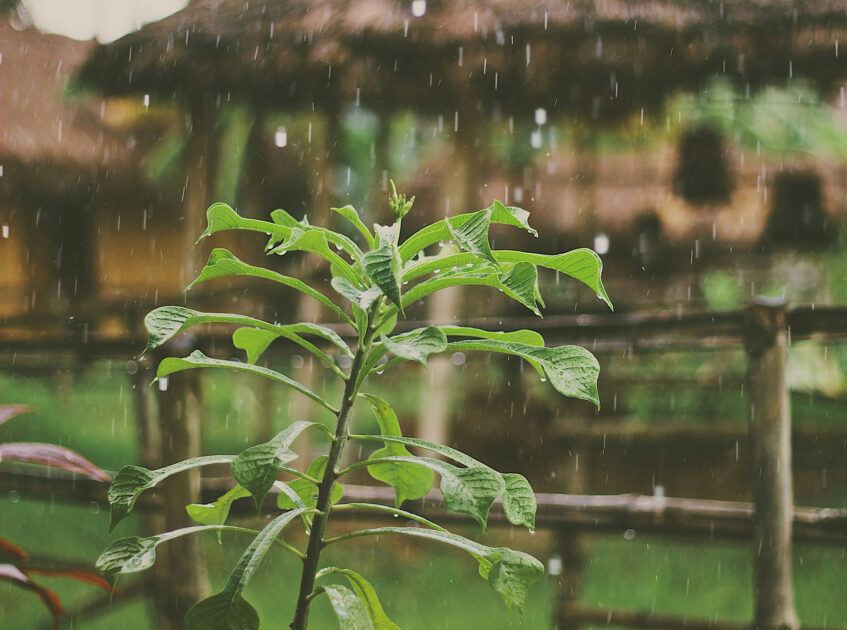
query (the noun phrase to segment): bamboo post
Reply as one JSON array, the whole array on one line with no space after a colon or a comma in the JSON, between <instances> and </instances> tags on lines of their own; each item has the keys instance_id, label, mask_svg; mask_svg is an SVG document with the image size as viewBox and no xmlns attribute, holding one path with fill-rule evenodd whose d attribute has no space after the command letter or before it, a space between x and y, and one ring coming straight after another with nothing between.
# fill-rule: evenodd
<instances>
[{"instance_id":1,"label":"bamboo post","mask_svg":"<svg viewBox=\"0 0 847 630\"><path fill-rule=\"evenodd\" d=\"M794 630L799 626L794 606L791 565L792 559L792 541L793 490L791 456L790 409L786 377L788 336L785 303L758 298L749 305L745 314L745 345L747 353L750 413L750 437L752 457L752 482L754 507L753 548L755 610L753 627L759 630Z\"/></svg>"}]
</instances>

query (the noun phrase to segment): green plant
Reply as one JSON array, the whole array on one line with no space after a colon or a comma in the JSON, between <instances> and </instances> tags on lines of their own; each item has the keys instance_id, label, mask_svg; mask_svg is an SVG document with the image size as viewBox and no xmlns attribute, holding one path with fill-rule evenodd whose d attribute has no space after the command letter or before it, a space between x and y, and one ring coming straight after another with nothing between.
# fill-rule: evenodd
<instances>
[{"instance_id":1,"label":"green plant","mask_svg":"<svg viewBox=\"0 0 847 630\"><path fill-rule=\"evenodd\" d=\"M488 234L491 223L511 225L536 234L528 223L528 212L496 202L486 209L435 222L399 243L401 222L414 203L394 191L388 203L396 222L389 226L375 225L371 234L351 205L333 210L353 225L367 245L367 252L342 234L295 219L281 209L272 212L272 222L244 218L222 203L208 209L208 226L201 238L229 229L253 230L270 235L266 253L312 252L330 263L333 289L349 301L352 315L325 295L297 279L245 263L226 250L216 248L194 284L219 277L241 275L265 278L317 300L351 327L356 343L352 349L332 328L308 323L281 325L242 315L201 313L178 305L156 309L146 317L150 351L190 327L206 323L236 324L232 344L247 353L247 363L211 358L196 350L186 358L166 358L158 365L157 378L196 368L216 368L254 373L285 385L314 400L337 418L334 432L315 422L296 421L269 442L251 447L236 456L201 457L153 471L133 465L122 468L109 489L112 529L131 511L138 496L167 477L190 468L228 462L237 485L213 504L188 506L189 513L200 525L146 538L124 538L113 542L98 559L98 568L106 574L130 573L153 566L156 547L165 541L203 531L237 531L256 535L232 572L223 591L194 605L185 618L190 629L224 628L242 630L259 628L258 612L241 596L245 585L273 543L294 554L304 562L293 630L306 629L310 602L326 593L344 629L388 629L398 627L388 619L370 583L349 568L319 568L320 553L324 547L368 535L406 535L440 542L468 552L479 564L479 572L511 607L522 608L527 589L544 574L541 563L529 555L503 547L492 548L451 533L432 522L400 508L405 500L424 497L431 489L437 472L445 505L449 510L470 516L485 528L490 507L499 496L508 521L534 529L536 501L527 479L518 474L502 474L450 447L402 436L395 413L386 401L360 390L370 375L383 372L406 360L425 364L430 353L479 350L521 356L562 394L598 403L596 359L583 348L571 346L547 348L541 335L533 331L498 332L460 326L428 326L394 334L398 318L409 305L441 289L459 285L493 286L539 315L542 302L537 283L538 266L565 273L587 284L612 307L601 281L601 261L592 250L581 249L555 256L490 249ZM346 384L339 407L284 374L254 364L270 344L280 338L294 342L322 361ZM396 490L396 508L372 504L339 504L343 491L338 479L361 468ZM420 527L382 527L353 531L327 539L325 532L330 513L349 509L370 510L405 516ZM278 488L278 506L284 511L260 532L225 525L232 501L251 495L259 506L272 488ZM306 429L323 430L330 438L330 450L301 471L287 465L297 457L290 445ZM381 429L380 436L351 433L351 408L360 400L370 405ZM349 440L383 445L367 458L340 469L341 456ZM279 537L285 527L301 519L309 536L305 553ZM450 239L458 245L427 257L423 250ZM439 454L443 460L412 455L409 445ZM350 368L346 373L330 352L348 357ZM328 582L316 588L316 580L345 579L349 587ZM286 483L277 479L280 471L294 478Z\"/></svg>"}]
</instances>

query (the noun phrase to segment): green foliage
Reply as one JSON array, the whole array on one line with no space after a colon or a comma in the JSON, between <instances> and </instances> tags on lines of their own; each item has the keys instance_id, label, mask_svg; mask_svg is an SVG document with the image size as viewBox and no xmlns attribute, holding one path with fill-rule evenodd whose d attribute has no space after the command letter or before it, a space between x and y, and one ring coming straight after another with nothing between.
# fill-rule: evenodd
<instances>
[{"instance_id":1,"label":"green foliage","mask_svg":"<svg viewBox=\"0 0 847 630\"><path fill-rule=\"evenodd\" d=\"M211 358L196 350L185 358L169 357L159 362L157 378L192 369L211 367L266 377L314 400L335 417L334 432L316 422L296 421L268 442L247 448L241 454L198 458L154 471L128 465L116 476L109 493L113 528L129 513L140 494L173 474L210 463L229 463L236 486L210 505L187 505L188 514L202 525L146 538L125 538L115 541L102 555L97 566L108 575L141 570L153 565L157 545L177 537L207 531L251 531L225 525L232 502L250 495L258 506L273 489L282 513L257 534L234 568L223 591L195 605L185 618L187 629L255 630L261 622L257 613L241 592L273 542L304 560L293 630L306 630L311 600L325 593L343 629L393 630L399 627L387 617L370 582L351 569L319 568L320 552L327 545L370 535L404 535L440 542L468 552L479 564L479 573L511 608L522 609L528 588L543 575L543 566L531 556L502 547L488 547L451 533L428 520L400 508L405 501L427 496L437 478L446 509L473 518L484 531L492 505L500 498L507 521L532 530L535 524L536 499L527 479L516 473L501 473L453 448L402 435L396 413L383 398L361 391L369 376L410 360L425 367L429 355L462 350L505 353L524 358L558 393L600 404L597 392L598 362L588 351L576 346L546 347L541 334L527 330L504 332L457 326L428 326L397 334L393 332L406 306L443 288L468 284L492 286L540 316L544 303L538 288L538 267L554 269L586 284L612 307L602 283L600 258L588 249L555 255L491 249L488 235L492 224L505 224L535 234L526 211L497 202L482 210L441 220L400 241L401 221L414 204L393 189L389 204L396 223L367 228L352 205L332 210L353 225L367 245L367 252L345 235L295 219L283 210L273 211L270 222L243 218L223 203L208 209L208 226L202 237L233 228L268 234L266 253L280 255L299 250L320 256L330 268L332 288L350 304L339 304L301 281L242 262L226 250L216 248L195 283L237 274L271 281L317 301L346 324L356 339L355 352L333 328L309 323L277 324L242 315L203 313L179 306L157 308L145 319L150 336L147 351L158 348L182 332L198 325L234 325L233 346L246 353L246 362ZM293 342L326 364L345 386L339 406L286 375L254 364L277 338ZM358 530L327 539L325 526L333 511L360 509L402 515L422 527L388 527ZM344 503L340 478L362 467L375 479L394 488L397 507ZM297 458L291 443L310 426L330 433L330 451L318 457L303 471L287 466ZM360 400L369 403L381 434L359 435L350 432L353 405ZM305 553L279 538L281 531L299 516L310 539ZM348 440L382 444L366 458L339 469ZM456 245L429 257L426 248L448 239ZM349 585L316 585L317 578L344 577ZM444 459L414 455L408 446L432 451ZM343 369L338 354L353 360ZM277 478L281 471L295 478L285 481Z\"/></svg>"}]
</instances>

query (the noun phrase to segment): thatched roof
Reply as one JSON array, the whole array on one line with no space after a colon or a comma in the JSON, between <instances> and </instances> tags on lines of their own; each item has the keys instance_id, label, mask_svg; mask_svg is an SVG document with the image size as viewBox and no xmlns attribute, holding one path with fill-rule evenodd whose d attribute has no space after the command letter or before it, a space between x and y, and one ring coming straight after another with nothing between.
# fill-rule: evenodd
<instances>
[{"instance_id":1,"label":"thatched roof","mask_svg":"<svg viewBox=\"0 0 847 630\"><path fill-rule=\"evenodd\" d=\"M240 97L267 101L277 106L307 107L341 99L356 100L378 108L411 106L435 109L464 103L496 103L509 109L541 106L604 117L660 104L666 92L692 86L717 73L727 73L742 83L758 83L804 75L826 88L847 72L844 55L836 56L835 49L839 35L847 36L847 10L840 0L756 0L589 0L522 2L518 0L426 0L424 14L416 17L423 5L401 0L196 0L183 10L97 50L81 77L109 93L156 93L166 96L204 95Z\"/></svg>"},{"instance_id":2,"label":"thatched roof","mask_svg":"<svg viewBox=\"0 0 847 630\"><path fill-rule=\"evenodd\" d=\"M29 178L36 174L42 182L56 182L62 174L76 181L81 174L91 174L102 168L126 166L133 155L134 140L130 134L109 131L100 121L100 104L75 100L66 91L69 80L95 47L94 42L82 42L55 35L46 35L34 29L17 30L5 20L0 20L0 36L2 59L0 64L0 125L0 163L4 168L2 183L20 184L19 180L24 173Z\"/></svg>"}]
</instances>

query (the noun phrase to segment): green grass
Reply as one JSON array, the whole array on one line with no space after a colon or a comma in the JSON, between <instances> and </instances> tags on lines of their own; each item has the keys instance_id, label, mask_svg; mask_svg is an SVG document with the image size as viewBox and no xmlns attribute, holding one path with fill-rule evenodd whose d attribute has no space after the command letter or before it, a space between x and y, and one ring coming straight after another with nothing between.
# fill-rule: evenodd
<instances>
[{"instance_id":1,"label":"green grass","mask_svg":"<svg viewBox=\"0 0 847 630\"><path fill-rule=\"evenodd\" d=\"M638 536L633 541L609 536L586 538L587 560L583 584L583 601L589 605L648 610L699 617L748 620L752 610L750 553L746 546L706 541L681 541ZM531 591L523 624L477 574L474 560L436 545L388 539L349 542L328 550L322 564L354 567L373 582L389 615L405 630L440 628L550 629L557 579L549 576ZM36 405L37 411L0 426L0 439L57 442L75 449L109 470L137 461L131 384L121 362L104 362L67 380L3 376L0 380L0 401ZM106 505L73 506L6 496L0 497L0 535L26 547L31 553L91 564L110 540ZM251 378L209 372L204 383L204 447L207 452L238 452L254 439L265 403L271 409L273 431L280 429L299 412L320 420L319 411L302 406L282 389L271 389L268 401L261 401ZM843 550L801 547L795 551L795 579L798 611L803 622L821 625L847 624L847 600L841 596L847 581L847 561ZM258 609L267 627L283 627L291 617L299 575L298 562L274 549L245 593ZM140 598L123 605L116 600L111 611L69 626L86 630L151 630L156 627L149 603ZM393 400L402 420L414 416L422 400L421 370L397 370L372 390ZM40 629L50 621L36 597L0 582L0 618L16 620L16 627ZM211 585L218 589L249 539L230 534L221 548L212 534L204 539L204 557ZM712 394L693 390L677 398L675 411L681 415L717 410L741 421L743 408L731 399L739 394L727 391L725 400L714 400ZM490 544L510 544L532 552L546 562L547 537L496 529L485 535L475 529L459 532ZM45 577L43 581L60 593L69 610L103 594L93 587ZM660 412L669 400L642 387L628 402L646 418ZM643 373L671 370L684 374L703 367L703 363L689 357L628 368ZM318 630L338 627L326 602L316 601L311 628ZM825 423L830 416L814 399L798 400L797 412ZM476 376L487 375L492 388L498 383L496 364L484 363L468 367ZM338 385L324 379L330 372L319 369L315 387L337 397ZM135 516L120 525L115 537L135 534L140 522ZM359 431L375 430L368 413L359 413ZM275 367L294 373L290 363ZM302 533L292 541L303 545ZM464 378L458 369L457 384Z\"/></svg>"}]
</instances>

